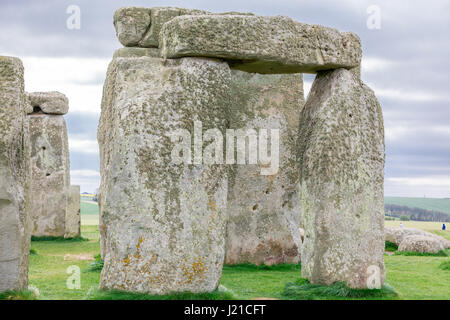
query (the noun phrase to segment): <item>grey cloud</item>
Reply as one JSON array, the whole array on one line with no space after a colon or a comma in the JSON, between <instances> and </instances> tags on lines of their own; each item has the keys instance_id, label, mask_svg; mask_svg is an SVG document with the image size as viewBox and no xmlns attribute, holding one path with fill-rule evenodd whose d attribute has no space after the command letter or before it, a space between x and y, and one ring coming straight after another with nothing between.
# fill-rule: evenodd
<instances>
[{"instance_id":1,"label":"grey cloud","mask_svg":"<svg viewBox=\"0 0 450 320\"><path fill-rule=\"evenodd\" d=\"M399 99L394 96L378 95L384 114L387 132L401 126L409 129L406 133L392 139L388 136L386 140L386 177L408 177L434 174L449 175L450 153L450 134L430 130L437 126L450 128L450 95L448 87L450 80L450 65L447 60L450 55L450 42L447 34L450 29L450 2L446 0L425 1L353 0L346 1L324 0L317 1L303 0L259 0L243 1L239 0L219 1L202 0L180 1L148 1L114 0L108 1L74 0L24 1L16 0L2 0L0 7L0 53L5 52L19 56L61 57L65 56L109 58L120 45L116 38L112 21L114 10L124 6L174 6L203 9L215 12L232 11L249 11L263 15L287 15L298 21L321 24L356 33L361 37L365 57L390 61L389 68L376 70L362 74L364 81L381 90L399 91L404 94L423 94L438 98L419 101L415 99ZM66 116L69 133L95 141L99 115L70 113ZM98 155L73 152L71 156L72 170L85 169L98 170ZM67 30L66 25L66 7L73 4L81 7L81 30ZM370 30L366 27L367 7L374 4L381 8L381 30ZM77 84L101 84L105 74L98 74L85 79L77 80ZM305 80L312 81L315 76L305 75Z\"/></svg>"}]
</instances>

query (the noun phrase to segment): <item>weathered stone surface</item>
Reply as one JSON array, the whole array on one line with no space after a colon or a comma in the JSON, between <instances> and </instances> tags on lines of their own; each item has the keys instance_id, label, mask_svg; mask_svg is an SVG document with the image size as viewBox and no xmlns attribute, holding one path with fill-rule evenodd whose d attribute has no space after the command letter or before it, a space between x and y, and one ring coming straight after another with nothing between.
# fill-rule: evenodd
<instances>
[{"instance_id":1,"label":"weathered stone surface","mask_svg":"<svg viewBox=\"0 0 450 320\"><path fill-rule=\"evenodd\" d=\"M67 205L65 223L65 233L64 238L72 238L77 237L81 235L81 231L80 229L81 225L80 206L80 186L71 185L68 190Z\"/></svg>"},{"instance_id":2,"label":"weathered stone surface","mask_svg":"<svg viewBox=\"0 0 450 320\"><path fill-rule=\"evenodd\" d=\"M299 227L299 231L302 242L302 244L304 240L304 236L305 234L304 229L300 228Z\"/></svg>"},{"instance_id":3,"label":"weathered stone surface","mask_svg":"<svg viewBox=\"0 0 450 320\"><path fill-rule=\"evenodd\" d=\"M385 226L385 240L393 243L397 245L400 245L404 238L408 236L414 236L414 235L434 238L442 244L444 248L450 248L450 241L440 236L427 232L423 230L412 228L397 228Z\"/></svg>"},{"instance_id":4,"label":"weathered stone surface","mask_svg":"<svg viewBox=\"0 0 450 320\"><path fill-rule=\"evenodd\" d=\"M40 108L42 112L48 114L63 115L67 113L69 108L68 103L68 98L63 94L58 92L52 91L54 92L37 92L29 93L28 96L32 109L28 107L29 113L36 112L33 109L37 107Z\"/></svg>"},{"instance_id":5,"label":"weathered stone surface","mask_svg":"<svg viewBox=\"0 0 450 320\"><path fill-rule=\"evenodd\" d=\"M46 114L38 111L28 115L30 129L32 186L31 184L31 205L32 235L37 236L49 236L62 237L65 233L65 225L67 201L67 191L70 184L70 169L67 130L65 121L63 115ZM47 100L43 100L45 105ZM42 109L42 105L37 105Z\"/></svg>"},{"instance_id":6,"label":"weathered stone surface","mask_svg":"<svg viewBox=\"0 0 450 320\"><path fill-rule=\"evenodd\" d=\"M265 75L248 73L236 70L232 72L232 94L235 101L231 104L230 119L230 129L254 129L258 134L260 129L279 129L280 140L279 153L279 169L270 175L261 175L261 164L234 165L229 182L227 240L226 264L248 263L261 264L298 263L300 259L301 240L298 228L300 219L298 203L295 191L298 180L298 167L296 163L296 151L295 144L297 137L299 121L299 114L304 103L302 78L301 74L283 75Z\"/></svg>"},{"instance_id":7,"label":"weathered stone surface","mask_svg":"<svg viewBox=\"0 0 450 320\"><path fill-rule=\"evenodd\" d=\"M302 275L313 283L330 284L341 280L353 288L377 287L383 284L385 276L385 269L383 261L384 247L384 201L383 197L384 155L384 132L381 108L373 92L348 70L340 69L334 71L320 72L316 77L302 112L300 120L299 150L301 201L301 225L305 230L305 237L301 252L302 268Z\"/></svg>"},{"instance_id":8,"label":"weathered stone surface","mask_svg":"<svg viewBox=\"0 0 450 320\"><path fill-rule=\"evenodd\" d=\"M21 61L16 58L0 56L0 292L11 290L20 290L27 289L28 283L28 267L30 244L28 193L29 167L26 160L29 154L25 104L26 100L24 89L23 66Z\"/></svg>"},{"instance_id":9,"label":"weathered stone surface","mask_svg":"<svg viewBox=\"0 0 450 320\"><path fill-rule=\"evenodd\" d=\"M115 51L114 56L113 54L113 59L118 58L134 58L146 56L149 57L159 57L159 49L157 48L149 48L131 47L127 47L125 48L121 48Z\"/></svg>"},{"instance_id":10,"label":"weathered stone surface","mask_svg":"<svg viewBox=\"0 0 450 320\"><path fill-rule=\"evenodd\" d=\"M125 7L117 10L114 15L114 25L116 30L116 34L121 44L125 46L137 46L139 42L145 34L147 30L150 25L151 19L150 8L130 7Z\"/></svg>"},{"instance_id":11,"label":"weathered stone surface","mask_svg":"<svg viewBox=\"0 0 450 320\"><path fill-rule=\"evenodd\" d=\"M116 289L158 294L183 291L199 292L215 290L219 284L224 257L227 186L227 172L223 165L188 165L172 163L171 153L174 146L168 135L176 129L186 129L192 133L193 120L202 121L203 129L216 128L222 131L226 128L226 114L230 99L229 95L230 69L226 63L208 59L190 58L164 61L158 58L116 58L110 64L103 92L102 111L98 135L101 163L101 185L100 189L101 231L105 264L101 274L100 287L104 289Z\"/></svg>"},{"instance_id":12,"label":"weathered stone surface","mask_svg":"<svg viewBox=\"0 0 450 320\"><path fill-rule=\"evenodd\" d=\"M270 17L233 15L187 15L173 18L163 25L160 34L160 41L161 55L166 58L176 58L189 56L212 57L222 58L230 62L230 67L248 72L269 73L314 73L321 70L335 69L340 67L351 68L359 66L361 59L361 47L359 38L354 33L341 33L334 29L316 25L310 25L296 22L289 18L280 16Z\"/></svg>"},{"instance_id":13,"label":"weathered stone surface","mask_svg":"<svg viewBox=\"0 0 450 320\"><path fill-rule=\"evenodd\" d=\"M437 253L442 250L445 250L442 244L439 240L432 237L425 236L421 235L410 235L404 237L401 242L398 248L398 251L416 252L423 253Z\"/></svg>"},{"instance_id":14,"label":"weathered stone surface","mask_svg":"<svg viewBox=\"0 0 450 320\"><path fill-rule=\"evenodd\" d=\"M173 7L157 7L149 8L125 7L116 11L114 18L114 23L116 30L117 37L122 44L127 47L159 47L159 34L163 25L175 17L185 15L201 15L214 14L203 10L188 9ZM225 13L216 13L219 15L253 15L249 13L227 12Z\"/></svg>"}]
</instances>

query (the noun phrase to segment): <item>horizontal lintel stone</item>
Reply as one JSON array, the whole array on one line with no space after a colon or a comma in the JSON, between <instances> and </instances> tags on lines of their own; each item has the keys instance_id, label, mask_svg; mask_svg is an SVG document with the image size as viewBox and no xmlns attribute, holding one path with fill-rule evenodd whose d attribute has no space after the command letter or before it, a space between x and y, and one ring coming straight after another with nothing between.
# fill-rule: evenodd
<instances>
[{"instance_id":1,"label":"horizontal lintel stone","mask_svg":"<svg viewBox=\"0 0 450 320\"><path fill-rule=\"evenodd\" d=\"M266 73L314 73L318 71L341 68L351 69L360 65L362 54L360 40L355 34L348 32L340 32L335 29L317 25L310 25L294 21L288 17L278 16L269 17L234 15L197 15L195 16L181 16L174 18L165 24L161 30L159 43L162 57L167 58L196 57L208 57L221 58L229 62L231 68L249 72Z\"/></svg>"}]
</instances>

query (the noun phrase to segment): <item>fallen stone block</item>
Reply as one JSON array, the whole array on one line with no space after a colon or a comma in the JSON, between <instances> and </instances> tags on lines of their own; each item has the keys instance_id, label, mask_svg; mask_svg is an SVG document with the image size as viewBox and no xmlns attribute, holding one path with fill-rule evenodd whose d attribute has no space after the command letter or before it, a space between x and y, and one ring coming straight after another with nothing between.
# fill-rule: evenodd
<instances>
[{"instance_id":1,"label":"fallen stone block","mask_svg":"<svg viewBox=\"0 0 450 320\"><path fill-rule=\"evenodd\" d=\"M266 73L315 73L322 70L359 67L361 60L361 46L359 38L354 33L342 33L334 29L316 25L310 25L294 21L287 17L278 16L270 17L235 15L186 15L173 18L164 24L161 30L159 43L162 57L166 58L195 57L207 57L222 58L229 62L231 68L249 72Z\"/></svg>"},{"instance_id":2,"label":"fallen stone block","mask_svg":"<svg viewBox=\"0 0 450 320\"><path fill-rule=\"evenodd\" d=\"M17 58L0 56L0 183L0 292L11 290L26 290L28 286L28 272L30 244L29 209L28 205L29 167L27 160L29 156L29 149L26 116L26 99L24 89L24 69L21 61Z\"/></svg>"},{"instance_id":3,"label":"fallen stone block","mask_svg":"<svg viewBox=\"0 0 450 320\"><path fill-rule=\"evenodd\" d=\"M373 92L348 70L339 69L333 71L321 72L317 75L301 114L298 153L298 160L301 166L300 173L301 203L301 226L306 230L301 253L302 275L313 283L330 285L341 280L352 288L380 288L385 278L385 269L383 259L385 245L384 238L384 200L383 196L384 164L384 132L381 108Z\"/></svg>"},{"instance_id":4,"label":"fallen stone block","mask_svg":"<svg viewBox=\"0 0 450 320\"><path fill-rule=\"evenodd\" d=\"M172 141L175 132L193 133L194 121L202 122L204 130L215 128L224 132L227 122L227 110L230 100L230 69L225 62L208 59L190 58L164 61L158 58L141 57L137 58L116 58L110 64L103 92L102 111L98 134L101 164L101 178L100 197L102 248L104 263L100 281L100 288L159 294L188 291L193 292L207 292L215 290L219 285L225 251L226 206L228 177L226 168L222 165L212 165L199 163L188 156L191 152L191 139L184 141L187 145L181 155L184 160L191 159L190 163L173 161L175 155L174 146L181 141L177 138Z\"/></svg>"},{"instance_id":5,"label":"fallen stone block","mask_svg":"<svg viewBox=\"0 0 450 320\"><path fill-rule=\"evenodd\" d=\"M423 230L412 228L397 228L385 226L385 240L393 243L398 246L402 242L405 237L417 235L418 236L432 237L438 241L442 244L444 248L450 248L450 241L442 237Z\"/></svg>"},{"instance_id":6,"label":"fallen stone block","mask_svg":"<svg viewBox=\"0 0 450 320\"><path fill-rule=\"evenodd\" d=\"M271 154L269 165L261 163L263 154L258 155L258 164L233 164L229 181L226 264L252 263L258 265L264 264L269 265L284 263L298 263L300 259L301 240L298 228L300 220L296 189L298 182L298 167L296 163L296 143L299 121L299 114L304 104L303 83L301 74L283 75L264 75L233 70L231 91L234 100L230 105L230 128L235 130L235 134L239 135L237 130L254 130L253 147L248 144L244 150L247 154L252 149L257 150L256 143L265 143L269 155L275 137L271 130L278 130L279 140L276 154ZM267 141L262 141L261 129L267 133ZM266 175L262 175L262 168L273 170ZM251 135L240 135L241 139L250 139ZM227 136L227 149L229 140Z\"/></svg>"},{"instance_id":7,"label":"fallen stone block","mask_svg":"<svg viewBox=\"0 0 450 320\"><path fill-rule=\"evenodd\" d=\"M421 235L410 235L403 238L398 248L398 251L403 252L407 252L430 253L437 253L445 249L441 242L437 239L432 237Z\"/></svg>"}]
</instances>

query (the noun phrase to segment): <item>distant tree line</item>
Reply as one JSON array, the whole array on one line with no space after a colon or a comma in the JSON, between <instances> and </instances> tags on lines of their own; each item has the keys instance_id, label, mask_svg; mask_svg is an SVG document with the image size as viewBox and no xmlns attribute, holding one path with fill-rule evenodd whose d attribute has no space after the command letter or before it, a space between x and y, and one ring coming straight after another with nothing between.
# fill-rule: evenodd
<instances>
[{"instance_id":1,"label":"distant tree line","mask_svg":"<svg viewBox=\"0 0 450 320\"><path fill-rule=\"evenodd\" d=\"M410 220L421 221L447 222L450 222L450 214L442 212L432 210L428 210L419 208L413 208L406 206L397 205L391 204L385 204L385 212L387 216L399 218L403 220L407 220L406 217Z\"/></svg>"}]
</instances>

